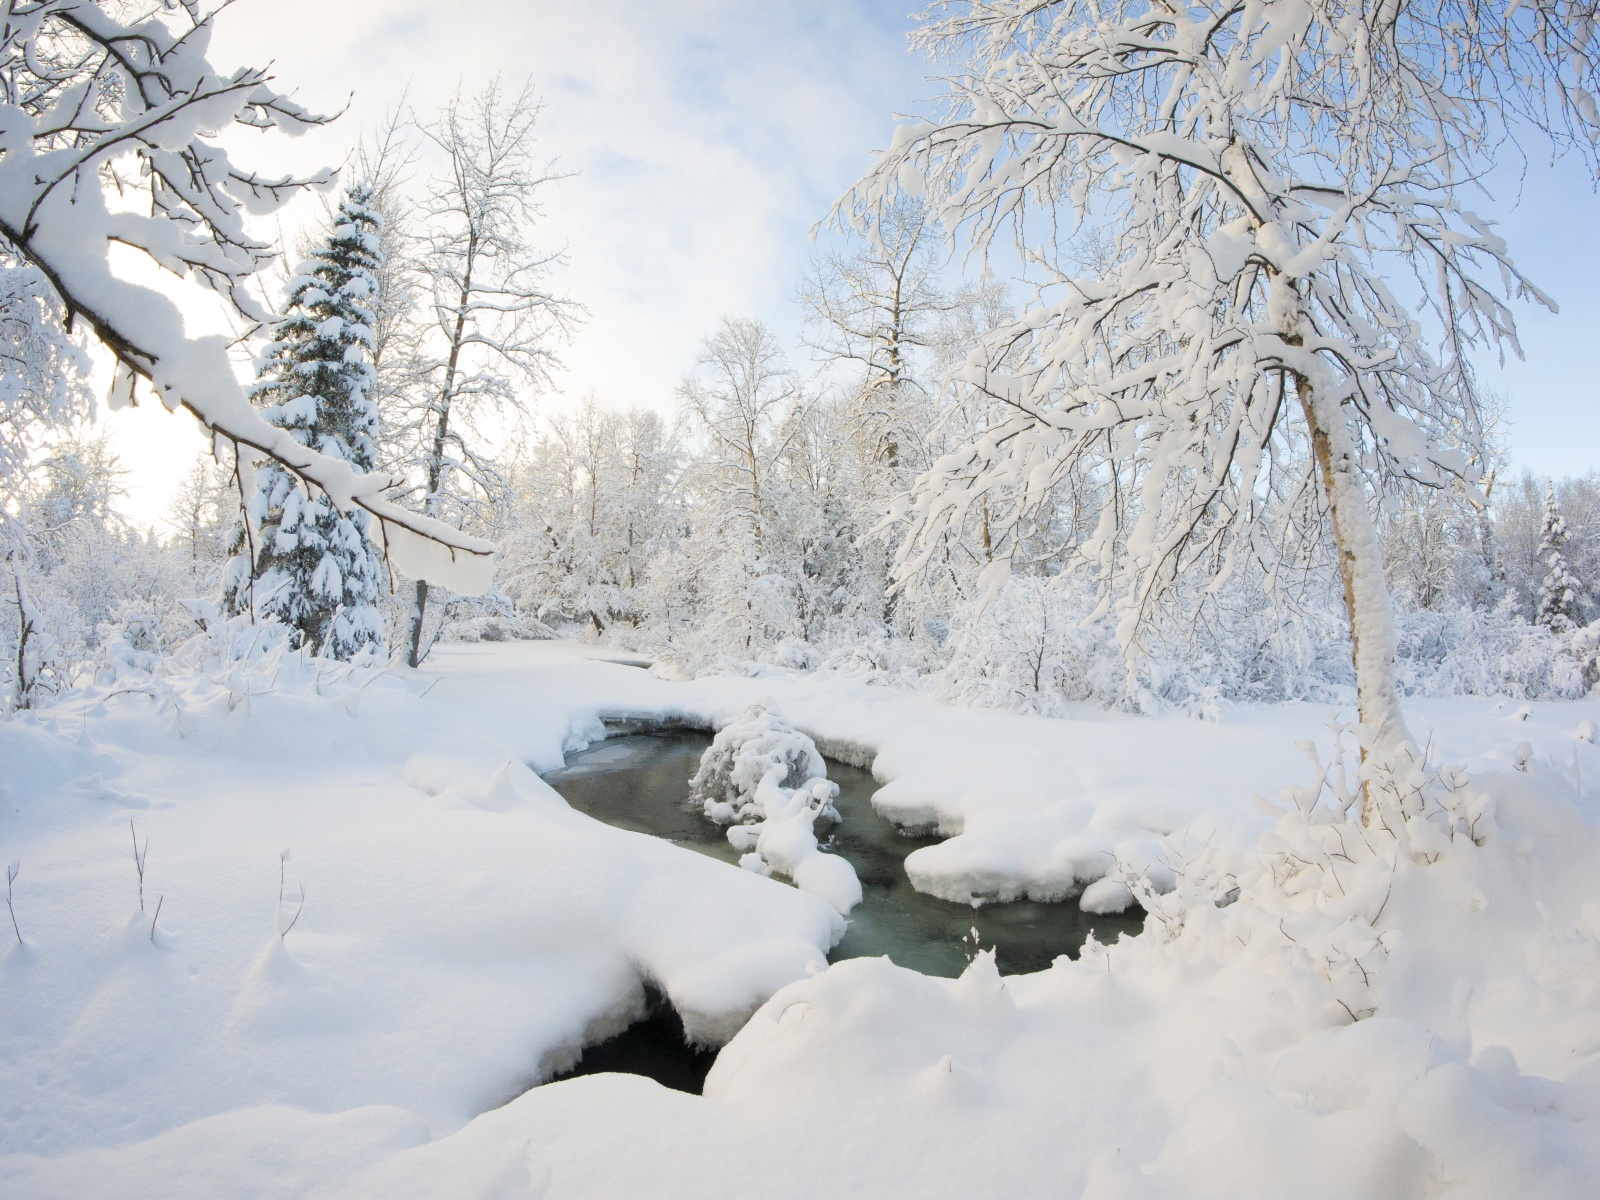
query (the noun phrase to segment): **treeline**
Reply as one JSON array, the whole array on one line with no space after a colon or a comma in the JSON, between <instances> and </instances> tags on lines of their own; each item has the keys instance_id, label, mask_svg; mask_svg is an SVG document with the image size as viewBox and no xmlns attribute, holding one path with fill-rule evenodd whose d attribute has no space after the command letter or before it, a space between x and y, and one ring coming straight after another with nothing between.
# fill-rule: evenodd
<instances>
[{"instance_id":1,"label":"treeline","mask_svg":"<svg viewBox=\"0 0 1600 1200\"><path fill-rule=\"evenodd\" d=\"M162 533L134 528L119 514L116 458L88 424L83 364L37 281L18 263L0 270L0 325L8 356L26 365L4 392L10 446L4 528L12 584L2 612L7 703L19 706L83 678L147 670L190 638L224 629L330 657L423 661L438 639L597 638L642 651L681 672L821 668L918 686L964 702L1059 713L1078 701L1208 712L1225 699L1343 698L1352 684L1347 623L1316 489L1261 490L1251 539L1184 566L1132 620L1106 603L1141 518L1141 467L1099 466L1052 476L1040 503L1012 503L1036 484L1025 469L999 487L941 496L953 512L936 542L907 548L900 537L914 481L936 467L949 473L1008 416L987 358L981 387L963 367L1017 313L1001 285L950 286L940 240L916 201L897 203L863 245L818 255L797 292L805 344L792 355L762 323L729 318L707 336L670 404L616 409L590 396L531 421L566 330L583 314L549 284L558 258L535 248L536 194L554 175L533 156L534 99L489 90L424 124L396 121L357 157L354 180L285 282L285 314L260 345L254 400L272 423L359 471L388 471L408 506L501 545L494 589L467 599L391 574L368 536L365 514L344 517L282 469L204 458L184 480ZM1593 621L1600 613L1600 478L1505 480L1492 471L1479 494L1388 480L1378 518L1397 614L1404 690L1565 697L1593 683ZM432 183L412 187L420 146L443 165Z\"/></svg>"}]
</instances>

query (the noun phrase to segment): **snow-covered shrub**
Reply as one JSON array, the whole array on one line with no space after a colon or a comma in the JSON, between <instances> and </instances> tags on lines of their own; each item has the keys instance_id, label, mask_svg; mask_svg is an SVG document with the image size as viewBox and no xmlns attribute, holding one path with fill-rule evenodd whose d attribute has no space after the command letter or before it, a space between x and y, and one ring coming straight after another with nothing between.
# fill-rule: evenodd
<instances>
[{"instance_id":1,"label":"snow-covered shrub","mask_svg":"<svg viewBox=\"0 0 1600 1200\"><path fill-rule=\"evenodd\" d=\"M773 654L773 660L776 665L793 670L811 670L820 664L821 657L816 648L804 640L796 638L787 638L780 641Z\"/></svg>"},{"instance_id":2,"label":"snow-covered shrub","mask_svg":"<svg viewBox=\"0 0 1600 1200\"><path fill-rule=\"evenodd\" d=\"M706 817L720 824L751 822L763 819L754 797L761 782L771 775L777 787L796 789L808 786L814 780L826 780L826 764L811 738L793 729L770 701L753 705L717 733L690 782L691 797L702 804ZM831 800L837 788L828 797L828 811L832 813Z\"/></svg>"},{"instance_id":3,"label":"snow-covered shrub","mask_svg":"<svg viewBox=\"0 0 1600 1200\"><path fill-rule=\"evenodd\" d=\"M148 611L128 610L104 628L104 644L72 685L56 698L59 702L92 704L97 699L119 693L144 693L181 729L187 713L221 702L229 711L263 695L335 695L361 687L388 666L378 647L370 645L343 663L294 646L294 630L273 617L252 622L247 613L224 619L210 601L187 602L190 623L188 636L177 637Z\"/></svg>"},{"instance_id":4,"label":"snow-covered shrub","mask_svg":"<svg viewBox=\"0 0 1600 1200\"><path fill-rule=\"evenodd\" d=\"M1402 610L1397 613L1397 677L1402 694L1417 696L1468 695L1503 695L1521 699L1572 699L1585 694L1584 658L1573 637L1527 621L1516 612L1509 596L1491 611L1461 607L1449 610Z\"/></svg>"},{"instance_id":5,"label":"snow-covered shrub","mask_svg":"<svg viewBox=\"0 0 1600 1200\"><path fill-rule=\"evenodd\" d=\"M152 672L157 669L161 657L168 647L165 623L150 603L126 602L100 627L101 661L117 674L139 671Z\"/></svg>"},{"instance_id":6,"label":"snow-covered shrub","mask_svg":"<svg viewBox=\"0 0 1600 1200\"><path fill-rule=\"evenodd\" d=\"M430 642L441 640L465 642L500 642L522 640L546 640L560 636L541 620L531 614L520 612L498 589L492 589L480 597L453 597L440 608L440 627Z\"/></svg>"},{"instance_id":7,"label":"snow-covered shrub","mask_svg":"<svg viewBox=\"0 0 1600 1200\"><path fill-rule=\"evenodd\" d=\"M1596 621L1575 631L1567 642L1568 651L1580 671L1585 685L1591 687L1600 682L1600 621Z\"/></svg>"},{"instance_id":8,"label":"snow-covered shrub","mask_svg":"<svg viewBox=\"0 0 1600 1200\"><path fill-rule=\"evenodd\" d=\"M770 702L755 704L718 732L690 783L691 798L700 802L707 819L731 826L727 834L733 847L747 852L741 864L749 869L788 876L800 889L819 895L844 914L862 899L861 887L852 866L844 858L820 852L814 830L816 820L839 821L833 802L839 787L826 778L826 766L812 739L790 726Z\"/></svg>"},{"instance_id":9,"label":"snow-covered shrub","mask_svg":"<svg viewBox=\"0 0 1600 1200\"><path fill-rule=\"evenodd\" d=\"M930 639L883 635L865 638L834 650L821 663L819 669L856 679L867 684L888 685L916 688L923 686L926 680L944 668L950 658L946 648Z\"/></svg>"},{"instance_id":10,"label":"snow-covered shrub","mask_svg":"<svg viewBox=\"0 0 1600 1200\"><path fill-rule=\"evenodd\" d=\"M1108 619L1085 623L1095 604L1085 588L1069 586L1065 581L1016 577L987 605L970 604L952 617L950 661L931 681L933 694L957 703L1057 716L1071 703L1089 700L1115 702L1122 692L1127 672Z\"/></svg>"},{"instance_id":11,"label":"snow-covered shrub","mask_svg":"<svg viewBox=\"0 0 1600 1200\"><path fill-rule=\"evenodd\" d=\"M1354 1021L1376 1013L1382 1002L1382 972L1398 932L1393 892L1414 870L1432 867L1448 856L1470 854L1496 833L1493 798L1470 782L1464 770L1437 767L1407 744L1385 753L1372 746L1367 730L1334 724L1335 754L1324 763L1311 742L1300 743L1317 770L1311 786L1285 788L1278 806L1257 797L1257 804L1279 816L1275 827L1253 851L1219 850L1209 842L1191 856L1175 846L1169 860L1177 885L1164 895L1131 873L1125 882L1149 915L1146 926L1179 957L1245 962L1278 979L1304 978L1310 996L1340 1006Z\"/></svg>"},{"instance_id":12,"label":"snow-covered shrub","mask_svg":"<svg viewBox=\"0 0 1600 1200\"><path fill-rule=\"evenodd\" d=\"M1130 662L1117 643L1113 619L1100 611L1095 587L1085 579L1016 576L989 604L969 603L952 614L948 658L928 681L933 694L960 704L1058 716L1078 701L1151 713L1174 711L1215 719L1224 701L1343 700L1353 679L1342 615L1334 606L1279 608L1246 590L1257 586L1254 580L1193 598L1158 623L1152 622Z\"/></svg>"}]
</instances>

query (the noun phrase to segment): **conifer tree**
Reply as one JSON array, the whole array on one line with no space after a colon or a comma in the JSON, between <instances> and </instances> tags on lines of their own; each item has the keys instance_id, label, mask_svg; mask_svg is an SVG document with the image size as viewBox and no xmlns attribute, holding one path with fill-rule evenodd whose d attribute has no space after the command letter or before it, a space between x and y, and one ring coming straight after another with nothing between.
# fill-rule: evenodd
<instances>
[{"instance_id":1,"label":"conifer tree","mask_svg":"<svg viewBox=\"0 0 1600 1200\"><path fill-rule=\"evenodd\" d=\"M287 312L260 362L252 396L269 422L288 431L299 443L366 473L374 466L378 416L373 398L373 303L381 264L381 218L372 205L372 189L361 183L345 192L327 242L289 281ZM377 603L385 571L378 548L367 538L368 513L358 510L343 514L323 493L310 495L289 471L274 462L261 469L235 538L224 600L229 612L274 615L291 628L294 644L337 659L348 659L369 645L383 646L384 626Z\"/></svg>"},{"instance_id":2,"label":"conifer tree","mask_svg":"<svg viewBox=\"0 0 1600 1200\"><path fill-rule=\"evenodd\" d=\"M1559 632L1571 630L1579 624L1579 611L1583 588L1568 567L1564 553L1568 539L1564 520L1555 496L1553 484L1547 484L1544 501L1544 513L1538 559L1547 569L1539 590L1536 622Z\"/></svg>"}]
</instances>

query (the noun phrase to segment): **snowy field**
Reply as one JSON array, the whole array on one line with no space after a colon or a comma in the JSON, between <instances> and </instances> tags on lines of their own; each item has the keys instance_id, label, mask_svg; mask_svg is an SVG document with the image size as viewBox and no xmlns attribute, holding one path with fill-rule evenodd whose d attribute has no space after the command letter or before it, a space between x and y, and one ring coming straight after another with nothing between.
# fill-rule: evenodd
<instances>
[{"instance_id":1,"label":"snowy field","mask_svg":"<svg viewBox=\"0 0 1600 1200\"><path fill-rule=\"evenodd\" d=\"M1412 704L1412 725L1494 797L1483 845L1391 873L1373 1014L1353 1023L1324 976L1276 942L1225 927L1252 912L1251 894L1178 931L1152 917L1143 935L1029 976L1000 977L986 954L959 981L932 979L876 959L824 964L843 921L815 895L575 813L537 777L600 732L603 715L659 716L718 726L765 698L830 750L871 756L886 810L952 835L908 862L923 888L949 895L1063 895L1121 864L1181 877L1203 851L1247 863L1280 819L1251 799L1312 778L1300 738L1330 746L1326 710L1300 705L1228 711L1218 723L1085 712L1055 721L957 710L911 695L816 675L666 681L577 647L544 643L443 647L427 670L327 688L287 666L261 695L197 678L164 707L142 693L87 696L0 724L3 857L20 863L12 899L23 942L0 953L0 1191L6 1197L1096 1196L1589 1196L1600 1164L1600 851L1596 831L1600 700L1526 706L1467 699ZM661 987L699 1039L725 1045L700 1098L634 1076L596 1075L525 1090L640 1013L645 980ZM130 821L144 850L143 910Z\"/></svg>"}]
</instances>

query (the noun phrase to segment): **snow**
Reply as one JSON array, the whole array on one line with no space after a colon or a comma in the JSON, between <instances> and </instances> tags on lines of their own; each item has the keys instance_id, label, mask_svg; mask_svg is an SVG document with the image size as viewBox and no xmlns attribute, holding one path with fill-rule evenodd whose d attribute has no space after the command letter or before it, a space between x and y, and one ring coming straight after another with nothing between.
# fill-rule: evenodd
<instances>
[{"instance_id":1,"label":"snow","mask_svg":"<svg viewBox=\"0 0 1600 1200\"><path fill-rule=\"evenodd\" d=\"M765 874L787 875L800 889L820 896L843 915L862 900L861 885L851 864L840 856L820 852L814 826L817 819L840 820L832 802L840 789L826 778L826 766L812 739L790 727L771 702L756 703L718 731L691 783L691 796L701 800L707 818L722 823L739 822L727 830L730 843L747 852L740 865Z\"/></svg>"},{"instance_id":2,"label":"snow","mask_svg":"<svg viewBox=\"0 0 1600 1200\"><path fill-rule=\"evenodd\" d=\"M497 724L476 706L382 678L346 696L190 694L177 719L157 713L146 696L120 696L43 724L17 720L0 727L0 755L6 762L4 845L23 864L15 903L26 947L11 946L0 965L7 1005L6 1091L26 1085L31 1099L5 1121L6 1148L54 1154L154 1135L185 1121L263 1102L323 1112L386 1103L416 1112L436 1131L450 1130L572 1060L581 1042L626 1023L640 1008L645 979L663 988L699 1038L723 1042L770 992L818 964L844 926L828 906L806 894L575 814L521 762L559 763L565 715L476 689L511 716L485 737L472 728ZM279 860L285 846L289 911L304 883L306 910L287 937L279 938ZM145 914L138 911L128 817L148 847ZM148 931L158 895L164 898L153 946Z\"/></svg>"},{"instance_id":3,"label":"snow","mask_svg":"<svg viewBox=\"0 0 1600 1200\"><path fill-rule=\"evenodd\" d=\"M86 694L0 725L0 858L21 860L15 904L26 947L0 952L0 1192L10 1196L883 1196L1586 1196L1600 1161L1600 854L1596 700L1518 705L1475 698L1409 704L1408 718L1439 764L1464 763L1486 804L1482 844L1457 838L1429 866L1391 855L1383 955L1368 989L1376 1015L1351 1023L1340 976L1277 932L1332 919L1339 895L1327 870L1305 876L1322 891L1266 886L1287 845L1331 831L1301 740L1327 763L1335 737L1317 705L1225 706L1216 722L1080 711L1060 720L967 711L831 675L786 672L672 682L568 644L441 646L432 671L320 681L289 658L271 690L196 681L165 709L141 694ZM935 980L875 959L820 965L843 921L816 895L578 815L537 778L620 714L723 727L764 701L824 749L872 760L886 812L952 835L924 852L923 877L951 891L1041 893L1083 887L1086 906L1109 904L1117 887L1153 909L1144 934L1027 976L1001 977L983 954L960 980ZM518 1092L639 1011L645 979L660 985L697 1036L724 1047L699 1098L636 1077L602 1074ZM1210 862L1236 872L1234 894L1196 901ZM146 913L139 914L128 818L147 848Z\"/></svg>"}]
</instances>

